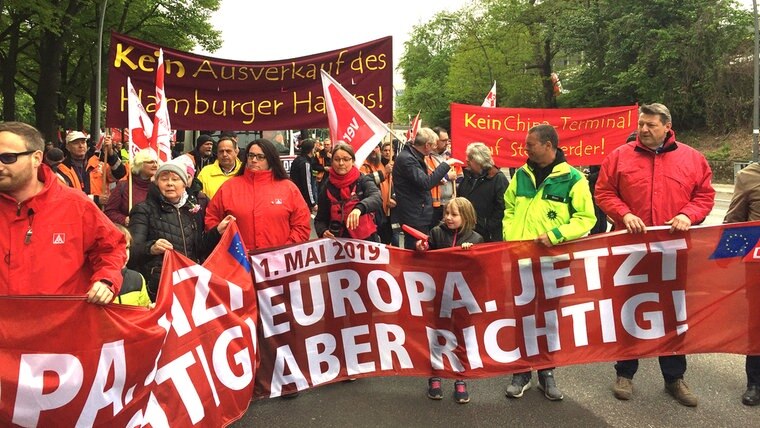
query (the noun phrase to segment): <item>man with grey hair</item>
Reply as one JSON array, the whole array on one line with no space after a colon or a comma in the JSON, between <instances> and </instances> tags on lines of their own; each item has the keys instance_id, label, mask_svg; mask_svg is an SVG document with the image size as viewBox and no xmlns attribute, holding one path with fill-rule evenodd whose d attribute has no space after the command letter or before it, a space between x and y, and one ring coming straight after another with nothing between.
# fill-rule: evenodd
<instances>
[{"instance_id":1,"label":"man with grey hair","mask_svg":"<svg viewBox=\"0 0 760 428\"><path fill-rule=\"evenodd\" d=\"M693 148L676 141L668 108L661 103L640 106L637 138L619 147L607 156L602 164L595 190L596 203L615 222L615 230L626 230L630 233L646 233L647 227L669 225L671 233L681 233L689 230L691 225L701 223L713 209L715 192L711 184L712 172L704 156ZM658 357L667 392L683 405L693 407L699 403L683 379L687 367L685 355L670 355ZM633 390L632 379L638 368L638 359L619 361L615 366L617 377L613 389L615 397L621 400L631 400Z\"/></svg>"},{"instance_id":2,"label":"man with grey hair","mask_svg":"<svg viewBox=\"0 0 760 428\"><path fill-rule=\"evenodd\" d=\"M123 280L121 270L126 262L126 244L124 236L81 190L66 187L43 161L44 142L40 133L32 126L18 122L2 122L0 126L0 248L4 261L0 266L0 295L86 295L87 302L106 305L117 295Z\"/></svg>"},{"instance_id":3,"label":"man with grey hair","mask_svg":"<svg viewBox=\"0 0 760 428\"><path fill-rule=\"evenodd\" d=\"M563 151L558 146L558 136L555 128L549 125L536 125L528 131L525 145L528 158L527 163L517 170L504 195L505 207L503 222L503 236L505 241L532 240L538 245L550 247L556 244L579 238L587 234L596 222L593 203L588 182L582 173L567 163ZM539 388L543 391L546 398L553 401L562 400L564 396L557 386L554 376L554 368L547 368L538 371ZM514 373L506 392L507 397L520 398L530 386L531 372Z\"/></svg>"},{"instance_id":4,"label":"man with grey hair","mask_svg":"<svg viewBox=\"0 0 760 428\"><path fill-rule=\"evenodd\" d=\"M392 213L392 222L410 226L426 234L428 233L433 216L432 198L430 190L440 182L458 160L448 159L441 163L429 174L425 161L425 157L430 154L436 144L437 136L430 128L421 128L413 142L408 142L401 150L394 164L392 172L394 182L396 206ZM404 236L404 249L415 249L416 240L410 236Z\"/></svg>"},{"instance_id":5,"label":"man with grey hair","mask_svg":"<svg viewBox=\"0 0 760 428\"><path fill-rule=\"evenodd\" d=\"M473 205L477 215L477 222L474 230L484 237L486 242L493 242L502 241L502 221L505 207L504 194L509 183L508 179L502 171L494 165L490 150L484 143L475 142L468 145L466 150L467 158L467 167L463 172L464 177L457 190L459 196L466 197Z\"/></svg>"}]
</instances>

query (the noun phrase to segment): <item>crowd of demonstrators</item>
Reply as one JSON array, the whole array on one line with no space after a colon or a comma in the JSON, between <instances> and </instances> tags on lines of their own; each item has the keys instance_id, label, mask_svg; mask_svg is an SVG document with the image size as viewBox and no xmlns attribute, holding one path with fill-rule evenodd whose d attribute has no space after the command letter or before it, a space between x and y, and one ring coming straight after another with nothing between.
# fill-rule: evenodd
<instances>
[{"instance_id":1,"label":"crowd of demonstrators","mask_svg":"<svg viewBox=\"0 0 760 428\"><path fill-rule=\"evenodd\" d=\"M497 242L503 240L502 223L505 207L504 194L509 183L507 178L501 170L495 165L489 148L483 143L476 142L468 145L466 149L466 160L467 166L463 172L463 178L458 187L458 195L467 198L473 205L478 218L474 229L488 242Z\"/></svg>"},{"instance_id":2,"label":"crowd of demonstrators","mask_svg":"<svg viewBox=\"0 0 760 428\"><path fill-rule=\"evenodd\" d=\"M733 196L724 219L724 223L730 223L760 220L760 164L752 163L740 171L736 177ZM745 362L745 369L747 380L747 388L741 398L743 404L750 406L760 405L760 355L747 355ZM760 300L760 291L755 283L760 274L760 269L756 263L745 263L745 286L747 286L747 302L750 307L755 308ZM755 323L748 325L748 331L753 332L760 331L760 326Z\"/></svg>"},{"instance_id":3,"label":"crowd of demonstrators","mask_svg":"<svg viewBox=\"0 0 760 428\"><path fill-rule=\"evenodd\" d=\"M361 172L371 177L375 185L379 188L382 201L382 206L380 210L375 213L376 217L377 230L380 242L388 244L391 242L390 207L390 194L393 163L382 164L381 146L377 145L369 155L360 169Z\"/></svg>"},{"instance_id":4,"label":"crowd of demonstrators","mask_svg":"<svg viewBox=\"0 0 760 428\"><path fill-rule=\"evenodd\" d=\"M395 195L396 206L392 213L392 223L407 225L427 234L430 229L433 217L432 197L430 191L435 186L447 175L452 165L458 161L452 159L448 159L440 164L429 174L425 159L431 152L436 145L438 137L430 128L421 128L413 142L404 146L397 157L392 170ZM404 249L415 249L417 240L407 235L404 240Z\"/></svg>"},{"instance_id":5,"label":"crowd of demonstrators","mask_svg":"<svg viewBox=\"0 0 760 428\"><path fill-rule=\"evenodd\" d=\"M388 172L388 192L387 205L384 199L384 208L387 218L385 223L381 227L379 233L381 238L381 242L395 246L399 246L400 225L397 221L393 221L398 217L393 214L396 206L396 198L392 172L396 158L392 142L384 142L381 148L381 162ZM394 142L399 141L394 139Z\"/></svg>"},{"instance_id":6,"label":"crowd of demonstrators","mask_svg":"<svg viewBox=\"0 0 760 428\"><path fill-rule=\"evenodd\" d=\"M587 180L582 173L567 163L562 149L558 147L558 134L552 125L538 125L528 131L525 147L528 157L527 163L517 170L504 195L505 207L503 218L503 237L505 241L532 240L538 245L549 247L559 243L579 238L587 234L595 223L593 203ZM553 368L538 370L539 388L543 390L545 397L551 400L563 400L563 394L556 384ZM520 398L530 386L532 373L528 372L514 373L506 392L507 397Z\"/></svg>"},{"instance_id":7,"label":"crowd of demonstrators","mask_svg":"<svg viewBox=\"0 0 760 428\"><path fill-rule=\"evenodd\" d=\"M595 195L597 204L614 222L615 230L626 230L630 233L644 233L648 226L670 225L672 233L688 231L691 225L701 223L713 208L715 192L711 184L712 172L705 158L701 153L687 145L677 142L668 108L661 104L641 105L638 121L638 132L636 140L620 146L603 160L597 183ZM692 407L697 405L698 400L683 380L687 365L684 354L658 357L666 389L680 404ZM633 392L632 380L638 368L638 359L618 361L615 367L617 376L613 389L615 397L621 400L631 400Z\"/></svg>"},{"instance_id":8,"label":"crowd of demonstrators","mask_svg":"<svg viewBox=\"0 0 760 428\"><path fill-rule=\"evenodd\" d=\"M202 184L202 192L211 200L222 184L237 174L242 166L242 163L238 157L239 149L236 142L229 137L220 137L216 149L216 155L217 159L211 164L204 167L197 176L198 181Z\"/></svg>"},{"instance_id":9,"label":"crowd of demonstrators","mask_svg":"<svg viewBox=\"0 0 760 428\"><path fill-rule=\"evenodd\" d=\"M210 135L202 134L196 139L195 148L191 151L179 157L185 157L192 165L195 172L194 179L197 175L205 166L213 164L216 160L216 156L214 153L214 140Z\"/></svg>"},{"instance_id":10,"label":"crowd of demonstrators","mask_svg":"<svg viewBox=\"0 0 760 428\"><path fill-rule=\"evenodd\" d=\"M462 169L459 164L454 164L448 172L439 183L430 190L431 194L433 210L433 215L430 227L437 225L443 219L443 211L445 206L451 198L456 196L457 188L457 181L462 179ZM435 144L429 155L425 157L425 162L430 173L431 173L442 163L450 158L449 144L450 140L447 131L441 127L436 127L431 130L436 134Z\"/></svg>"},{"instance_id":11,"label":"crowd of demonstrators","mask_svg":"<svg viewBox=\"0 0 760 428\"><path fill-rule=\"evenodd\" d=\"M129 230L133 238L132 255L130 266L140 271L147 280L151 301L155 301L161 274L164 252L172 249L197 262L202 262L216 243L211 235L204 233L204 214L208 199L201 193L190 193L186 190L189 180L186 165L174 160L162 164L157 170L154 182L150 184L146 199L135 206L130 212Z\"/></svg>"},{"instance_id":12,"label":"crowd of demonstrators","mask_svg":"<svg viewBox=\"0 0 760 428\"><path fill-rule=\"evenodd\" d=\"M223 184L212 199L208 207L205 220L205 228L212 231L229 215L234 216L240 229L241 237L247 250L251 250L307 241L311 234L310 211L299 190L289 179L273 143L265 139L258 139L248 144L245 151L247 158L246 167L240 170L237 175Z\"/></svg>"},{"instance_id":13,"label":"crowd of demonstrators","mask_svg":"<svg viewBox=\"0 0 760 428\"><path fill-rule=\"evenodd\" d=\"M112 191L104 208L104 212L108 218L118 225L129 226L129 213L132 208L146 199L147 194L153 178L158 169L158 161L157 154L151 149L138 151L134 156L133 161L130 167L131 181L123 179L117 183Z\"/></svg>"},{"instance_id":14,"label":"crowd of demonstrators","mask_svg":"<svg viewBox=\"0 0 760 428\"><path fill-rule=\"evenodd\" d=\"M324 167L314 161L314 140L310 139L301 140L299 155L295 158L291 164L290 173L290 178L299 190L310 211L315 211L316 209L318 194L318 187L315 172L320 171L324 171Z\"/></svg>"},{"instance_id":15,"label":"crowd of demonstrators","mask_svg":"<svg viewBox=\"0 0 760 428\"><path fill-rule=\"evenodd\" d=\"M483 237L474 230L477 218L473 205L466 199L462 197L455 197L446 204L443 219L440 223L431 229L428 240L417 240L416 249L420 251L434 250L459 246L464 250L468 250L474 244L485 242ZM463 379L456 379L454 385L454 398L458 403L463 404L470 401L466 383ZM442 381L440 377L429 377L428 382L428 397L435 400L439 400L443 398L442 387Z\"/></svg>"},{"instance_id":16,"label":"crowd of demonstrators","mask_svg":"<svg viewBox=\"0 0 760 428\"><path fill-rule=\"evenodd\" d=\"M333 150L332 159L332 166L328 171L328 177L319 195L318 208L314 221L315 233L320 237L332 238L336 237L360 239L378 242L377 225L374 216L382 210L382 196L371 175L362 174L355 165L355 154L353 148L347 144L338 142Z\"/></svg>"},{"instance_id":17,"label":"crowd of demonstrators","mask_svg":"<svg viewBox=\"0 0 760 428\"><path fill-rule=\"evenodd\" d=\"M2 122L0 126L0 246L4 263L0 263L0 295L52 295L56 294L85 295L89 303L108 304L120 290L122 282L121 270L126 260L124 237L82 190L69 188L63 184L43 161L44 140L37 129L21 122Z\"/></svg>"},{"instance_id":18,"label":"crowd of demonstrators","mask_svg":"<svg viewBox=\"0 0 760 428\"><path fill-rule=\"evenodd\" d=\"M71 182L73 188L81 190L100 206L106 203L109 193L109 185L117 181L126 175L126 169L119 155L114 152L109 134L104 137L102 152L98 153L93 150L88 150L87 137L83 132L73 131L66 135L66 151L68 155L58 166L58 171L67 177L67 182Z\"/></svg>"},{"instance_id":19,"label":"crowd of demonstrators","mask_svg":"<svg viewBox=\"0 0 760 428\"><path fill-rule=\"evenodd\" d=\"M131 165L133 208L129 211L129 186L126 180L117 183L105 205L106 217L92 201L103 203L108 196L108 185L127 175L118 149L106 136L101 156L88 151L84 134L75 131L66 136L65 150L46 148L36 129L17 122L0 123L0 220L4 226L0 241L5 263L0 270L0 294L87 294L88 301L101 304L112 302L148 306L156 297L164 252L171 249L202 263L231 221L236 219L247 251L308 241L311 232L310 211L315 210L314 229L319 237L360 239L395 244L392 225L406 224L430 236L426 242L407 236L402 247L422 251L461 246L464 250L480 242L527 240L546 247L605 230L608 217L616 229L641 234L650 226L671 225L671 233L681 233L704 220L715 202L710 169L703 155L676 140L668 109L660 103L640 107L638 127L631 140L608 155L599 169L590 173L591 183L566 161L553 126L537 125L526 134L527 163L515 171L511 183L495 164L487 145L475 142L466 147L467 167L461 176L454 173L457 160L449 158L449 135L443 128L420 128L416 138L394 151L392 142L380 145L358 169L352 146L326 139L320 149L312 139L303 139L289 178L281 162L277 145L266 139L254 140L240 154L234 137L222 135L214 151L214 140L204 133L196 141L194 150L160 166L154 152L140 151ZM753 165L740 174L725 222L760 220L760 166ZM687 357L679 355L659 358L666 389L681 405L697 406L697 399L683 380ZM614 397L631 400L638 360L617 361ZM760 356L746 356L747 390L741 398L746 405L760 404ZM537 371L539 387L550 401L564 398L554 378L554 367ZM524 371L513 374L505 395L518 399L530 387L532 374ZM465 381L455 380L455 400L461 403L470 401ZM441 399L441 378L428 379L428 397ZM48 269L43 261L52 258L63 261L56 270ZM51 230L62 227L46 240L34 230ZM316 183L317 172L324 173L319 188ZM114 224L128 225L120 234Z\"/></svg>"}]
</instances>

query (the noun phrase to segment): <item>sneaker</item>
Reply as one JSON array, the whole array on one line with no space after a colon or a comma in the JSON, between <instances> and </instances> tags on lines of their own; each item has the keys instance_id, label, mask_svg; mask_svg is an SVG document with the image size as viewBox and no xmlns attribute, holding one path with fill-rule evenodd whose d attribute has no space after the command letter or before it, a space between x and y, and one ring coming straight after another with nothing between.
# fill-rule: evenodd
<instances>
[{"instance_id":1,"label":"sneaker","mask_svg":"<svg viewBox=\"0 0 760 428\"><path fill-rule=\"evenodd\" d=\"M756 385L749 385L745 392L742 396L742 404L749 406L755 406L760 404L760 386Z\"/></svg>"},{"instance_id":2,"label":"sneaker","mask_svg":"<svg viewBox=\"0 0 760 428\"><path fill-rule=\"evenodd\" d=\"M517 373L513 374L512 378L511 383L507 388L506 392L506 396L512 398L518 398L522 397L525 391L530 388L530 384L531 376L530 371L526 373Z\"/></svg>"},{"instance_id":3,"label":"sneaker","mask_svg":"<svg viewBox=\"0 0 760 428\"><path fill-rule=\"evenodd\" d=\"M632 397L632 389L633 387L632 380L622 376L617 376L616 382L613 387L614 397L620 400L630 400Z\"/></svg>"},{"instance_id":4,"label":"sneaker","mask_svg":"<svg viewBox=\"0 0 760 428\"><path fill-rule=\"evenodd\" d=\"M441 379L438 377L431 377L428 381L429 387L427 396L431 399L436 400L441 400L442 396Z\"/></svg>"},{"instance_id":5,"label":"sneaker","mask_svg":"<svg viewBox=\"0 0 760 428\"><path fill-rule=\"evenodd\" d=\"M552 401L558 401L563 399L563 395L557 386L553 373L550 369L545 371L539 371L538 375L538 379L539 383L538 388L543 391L546 398Z\"/></svg>"},{"instance_id":6,"label":"sneaker","mask_svg":"<svg viewBox=\"0 0 760 428\"><path fill-rule=\"evenodd\" d=\"M465 381L461 380L456 380L454 386L454 397L457 403L463 404L469 402L470 400Z\"/></svg>"},{"instance_id":7,"label":"sneaker","mask_svg":"<svg viewBox=\"0 0 760 428\"><path fill-rule=\"evenodd\" d=\"M696 407L698 403L696 396L692 393L683 379L679 379L674 382L665 384L666 389L668 393L672 396L681 404L685 406L692 407Z\"/></svg>"}]
</instances>

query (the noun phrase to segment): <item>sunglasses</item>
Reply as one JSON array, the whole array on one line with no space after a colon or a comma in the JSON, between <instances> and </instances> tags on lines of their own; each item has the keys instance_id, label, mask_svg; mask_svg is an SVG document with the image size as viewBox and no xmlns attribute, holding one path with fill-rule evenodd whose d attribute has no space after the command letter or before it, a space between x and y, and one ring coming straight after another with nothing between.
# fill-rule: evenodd
<instances>
[{"instance_id":1,"label":"sunglasses","mask_svg":"<svg viewBox=\"0 0 760 428\"><path fill-rule=\"evenodd\" d=\"M4 153L0 154L0 162L7 165L9 164L13 164L17 161L19 156L34 154L38 150L31 150L23 152L15 153Z\"/></svg>"},{"instance_id":2,"label":"sunglasses","mask_svg":"<svg viewBox=\"0 0 760 428\"><path fill-rule=\"evenodd\" d=\"M248 155L248 159L251 160L255 159L254 158L259 161L262 161L266 159L266 155L264 154L249 153Z\"/></svg>"}]
</instances>

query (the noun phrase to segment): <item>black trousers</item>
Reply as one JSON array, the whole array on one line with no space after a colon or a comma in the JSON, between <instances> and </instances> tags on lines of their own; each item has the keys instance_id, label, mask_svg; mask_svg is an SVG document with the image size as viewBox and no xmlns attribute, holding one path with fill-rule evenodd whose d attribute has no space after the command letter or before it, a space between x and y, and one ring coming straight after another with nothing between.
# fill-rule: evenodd
<instances>
[{"instance_id":1,"label":"black trousers","mask_svg":"<svg viewBox=\"0 0 760 428\"><path fill-rule=\"evenodd\" d=\"M760 386L760 355L749 355L746 357L745 368L747 376L747 382L748 386L753 385Z\"/></svg>"},{"instance_id":2,"label":"black trousers","mask_svg":"<svg viewBox=\"0 0 760 428\"><path fill-rule=\"evenodd\" d=\"M685 355L674 355L672 356L663 356L659 357L659 363L663 377L666 383L671 383L683 378L687 367L686 359ZM632 380L640 364L638 359L619 361L614 366L618 375Z\"/></svg>"}]
</instances>

